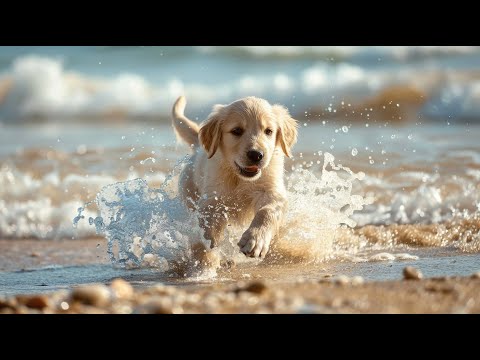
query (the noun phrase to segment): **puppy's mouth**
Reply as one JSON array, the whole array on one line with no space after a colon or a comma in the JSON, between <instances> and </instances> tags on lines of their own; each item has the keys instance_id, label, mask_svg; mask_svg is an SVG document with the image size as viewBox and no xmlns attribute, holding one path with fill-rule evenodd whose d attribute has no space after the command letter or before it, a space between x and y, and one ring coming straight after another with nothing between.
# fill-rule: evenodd
<instances>
[{"instance_id":1,"label":"puppy's mouth","mask_svg":"<svg viewBox=\"0 0 480 360\"><path fill-rule=\"evenodd\" d=\"M255 177L256 175L260 173L261 170L260 167L255 165L244 167L239 166L235 161L235 164L237 167L241 175L250 178Z\"/></svg>"}]
</instances>

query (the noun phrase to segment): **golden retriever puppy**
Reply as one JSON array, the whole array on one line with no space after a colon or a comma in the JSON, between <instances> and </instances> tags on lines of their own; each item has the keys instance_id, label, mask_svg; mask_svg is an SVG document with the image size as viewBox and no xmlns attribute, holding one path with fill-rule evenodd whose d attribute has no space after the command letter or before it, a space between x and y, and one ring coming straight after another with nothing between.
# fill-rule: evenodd
<instances>
[{"instance_id":1,"label":"golden retriever puppy","mask_svg":"<svg viewBox=\"0 0 480 360\"><path fill-rule=\"evenodd\" d=\"M286 108L280 105L271 105L266 100L254 97L247 97L236 101L228 105L215 105L207 120L200 125L186 118L184 114L186 99L182 95L175 103L172 111L174 128L178 136L194 148L194 154L180 175L179 184L179 191L183 199L190 208L199 210L199 218L205 239L210 240L212 248L224 238L225 227L229 224L248 227L237 244L245 255L253 257L265 257L269 249L272 240L277 234L287 207L286 189L284 183L284 155L291 156L291 149L297 139L297 121L292 118Z\"/></svg>"}]
</instances>

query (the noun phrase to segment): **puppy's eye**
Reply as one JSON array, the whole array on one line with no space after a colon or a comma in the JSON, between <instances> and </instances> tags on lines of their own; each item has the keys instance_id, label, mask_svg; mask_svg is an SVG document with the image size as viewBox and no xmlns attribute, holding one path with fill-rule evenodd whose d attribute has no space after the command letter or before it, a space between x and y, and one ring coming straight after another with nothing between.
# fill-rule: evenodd
<instances>
[{"instance_id":1,"label":"puppy's eye","mask_svg":"<svg viewBox=\"0 0 480 360\"><path fill-rule=\"evenodd\" d=\"M272 135L273 131L272 129L268 128L265 130L265 134L268 136Z\"/></svg>"},{"instance_id":2,"label":"puppy's eye","mask_svg":"<svg viewBox=\"0 0 480 360\"><path fill-rule=\"evenodd\" d=\"M231 133L235 136L240 137L243 133L243 129L239 128L235 128L231 130Z\"/></svg>"}]
</instances>

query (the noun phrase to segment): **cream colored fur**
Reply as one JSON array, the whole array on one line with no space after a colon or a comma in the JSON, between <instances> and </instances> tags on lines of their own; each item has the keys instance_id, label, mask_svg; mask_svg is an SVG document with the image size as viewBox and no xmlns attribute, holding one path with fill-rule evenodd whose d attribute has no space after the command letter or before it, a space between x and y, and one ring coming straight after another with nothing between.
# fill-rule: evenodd
<instances>
[{"instance_id":1,"label":"cream colored fur","mask_svg":"<svg viewBox=\"0 0 480 360\"><path fill-rule=\"evenodd\" d=\"M254 97L243 98L228 105L215 105L212 114L199 126L184 116L186 101L182 95L176 102L172 110L174 128L178 136L188 144L194 146L195 153L180 175L179 188L182 198L191 209L197 208L200 212L200 222L206 239L211 241L211 248L223 239L224 227L232 223L247 228L238 243L240 250L248 256L265 258L272 240L277 234L287 208L286 190L284 183L284 155L291 156L290 151L297 138L297 122L291 118L287 109L280 105L271 105L265 100ZM250 170L252 165L246 154L251 150L262 151L263 157L255 176L248 177L243 175L240 168ZM244 130L241 136L235 135L233 129Z\"/></svg>"}]
</instances>

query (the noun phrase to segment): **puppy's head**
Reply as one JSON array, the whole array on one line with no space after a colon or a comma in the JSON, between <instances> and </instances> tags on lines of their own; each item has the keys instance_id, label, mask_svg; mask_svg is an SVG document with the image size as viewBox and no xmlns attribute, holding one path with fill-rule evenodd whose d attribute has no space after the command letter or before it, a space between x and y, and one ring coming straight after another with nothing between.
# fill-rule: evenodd
<instances>
[{"instance_id":1,"label":"puppy's head","mask_svg":"<svg viewBox=\"0 0 480 360\"><path fill-rule=\"evenodd\" d=\"M285 155L291 156L291 148L297 140L297 122L290 115L287 109L280 105L271 105L265 100L254 97L248 97L236 101L228 105L215 105L213 111L200 128L199 137L201 143L207 152L210 159L220 149L223 158L239 177L245 180L255 180L261 177L262 171L268 167L276 148L281 148Z\"/></svg>"}]
</instances>

